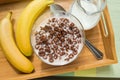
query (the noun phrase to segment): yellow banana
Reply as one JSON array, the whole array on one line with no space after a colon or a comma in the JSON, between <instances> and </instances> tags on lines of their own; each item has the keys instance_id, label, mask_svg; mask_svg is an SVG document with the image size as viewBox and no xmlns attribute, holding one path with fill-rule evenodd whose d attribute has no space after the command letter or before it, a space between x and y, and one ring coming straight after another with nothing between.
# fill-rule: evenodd
<instances>
[{"instance_id":1,"label":"yellow banana","mask_svg":"<svg viewBox=\"0 0 120 80\"><path fill-rule=\"evenodd\" d=\"M31 29L35 21L38 17L41 13L42 15L42 13L48 6L48 5L53 3L55 1L53 0L35 0L33 1L25 8L20 16L20 17L17 24L15 36L17 44L21 52L26 56L31 56L32 54L32 48L30 40Z\"/></svg>"},{"instance_id":2,"label":"yellow banana","mask_svg":"<svg viewBox=\"0 0 120 80\"><path fill-rule=\"evenodd\" d=\"M13 28L11 22L11 13L12 15L11 11L6 17L1 20L0 25L0 44L5 56L7 59L12 65L13 66L18 70L25 73L31 73L33 70L33 66L31 62L21 53L17 47L17 45L15 43L13 35Z\"/></svg>"}]
</instances>

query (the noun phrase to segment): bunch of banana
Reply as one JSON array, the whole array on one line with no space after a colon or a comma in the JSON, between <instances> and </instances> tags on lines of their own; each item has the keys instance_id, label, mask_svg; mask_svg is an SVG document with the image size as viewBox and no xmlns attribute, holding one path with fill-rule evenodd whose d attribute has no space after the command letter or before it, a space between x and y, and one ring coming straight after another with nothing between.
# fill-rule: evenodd
<instances>
[{"instance_id":1,"label":"bunch of banana","mask_svg":"<svg viewBox=\"0 0 120 80\"><path fill-rule=\"evenodd\" d=\"M12 15L11 11L6 17L1 20L0 25L0 43L5 56L10 63L17 69L22 72L27 73L31 73L33 70L33 66L31 62L21 53L17 47L17 46L14 40L13 33L13 29L11 21L11 13Z\"/></svg>"},{"instance_id":2,"label":"bunch of banana","mask_svg":"<svg viewBox=\"0 0 120 80\"><path fill-rule=\"evenodd\" d=\"M5 56L10 63L18 70L25 73L30 73L32 72L34 68L32 64L25 56L31 56L32 52L32 49L30 41L30 37L31 29L35 21L40 14L42 14L42 12L46 9L48 5L53 3L55 1L53 0L35 0L33 1L29 4L28 5L22 13L19 20L18 20L16 32L15 36L17 44L17 46L14 40L13 33L13 29L11 21L11 14L12 14L11 12L9 13L8 14L5 18L1 20L0 25L0 43L3 51L5 55Z\"/></svg>"},{"instance_id":3,"label":"bunch of banana","mask_svg":"<svg viewBox=\"0 0 120 80\"><path fill-rule=\"evenodd\" d=\"M26 56L31 56L32 52L32 48L30 40L30 36L32 27L35 21L38 17L41 13L42 15L42 13L48 6L48 5L53 3L55 1L53 0L33 0L24 10L20 16L20 17L17 24L15 36L17 44L17 45L22 53Z\"/></svg>"}]
</instances>

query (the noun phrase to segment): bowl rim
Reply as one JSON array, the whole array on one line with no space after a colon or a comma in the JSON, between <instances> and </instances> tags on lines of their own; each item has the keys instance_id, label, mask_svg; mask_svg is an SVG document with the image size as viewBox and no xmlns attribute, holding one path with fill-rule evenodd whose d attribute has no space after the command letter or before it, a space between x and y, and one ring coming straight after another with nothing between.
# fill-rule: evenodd
<instances>
[{"instance_id":1,"label":"bowl rim","mask_svg":"<svg viewBox=\"0 0 120 80\"><path fill-rule=\"evenodd\" d=\"M77 26L78 29L80 30L81 33L82 33L82 43L83 45L80 51L78 52L74 59L71 60L72 60L64 64L58 64L56 65L56 64L52 64L47 62L45 62L45 60L42 59L43 58L38 55L38 53L36 53L36 50L34 49L34 46L32 41L32 35L34 35L32 34L33 33L33 29L32 28L31 35L30 35L30 41L31 41L31 44L33 51L41 61L49 65L52 65L52 66L63 66L63 65L67 65L71 63L77 59L81 52L82 52L83 49L85 44L85 39L87 38L85 37L85 32L84 29L81 23L75 16L68 12L62 11L59 10L59 13L57 14L64 13L65 16L66 16L66 14L72 16L74 19L76 19L80 25L80 26ZM47 19L43 20L41 23L39 23L39 25L36 26L33 26L33 28L35 27L35 30L36 30L36 28L38 28L40 24L41 25L46 20L50 19L50 18L54 18L54 17L56 18L56 17L59 17L57 15L53 15L53 17L50 16L50 17L47 18ZM78 28L78 27L81 27L81 28ZM64 17L63 17L64 18ZM68 18L69 19L69 18ZM71 21L71 20L70 20ZM72 21L73 22L73 21ZM82 29L81 28L82 28Z\"/></svg>"}]
</instances>

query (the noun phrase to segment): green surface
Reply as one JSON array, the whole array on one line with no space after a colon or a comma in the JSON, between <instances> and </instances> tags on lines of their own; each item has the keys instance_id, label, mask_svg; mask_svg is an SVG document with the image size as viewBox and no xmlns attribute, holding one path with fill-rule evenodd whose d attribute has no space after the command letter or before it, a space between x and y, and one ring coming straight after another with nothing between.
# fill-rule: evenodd
<instances>
[{"instance_id":1,"label":"green surface","mask_svg":"<svg viewBox=\"0 0 120 80\"><path fill-rule=\"evenodd\" d=\"M92 77L96 77L96 68L92 68L94 69L85 70L79 71L74 72L74 75L77 76L82 76L86 77L91 76ZM91 75L91 73L92 73L92 74Z\"/></svg>"},{"instance_id":2,"label":"green surface","mask_svg":"<svg viewBox=\"0 0 120 80\"><path fill-rule=\"evenodd\" d=\"M119 72L120 68L120 48L119 50L120 46L120 0L107 0L107 2L108 6L111 19L113 27L115 39L116 52L118 59L118 63L117 64L109 65L111 66L101 67L96 69L96 76L101 77L119 77L120 79L120 70Z\"/></svg>"},{"instance_id":3,"label":"green surface","mask_svg":"<svg viewBox=\"0 0 120 80\"><path fill-rule=\"evenodd\" d=\"M87 70L73 72L71 73L62 74L59 76L63 75L61 76L73 76L88 77L115 77L120 78L120 70L119 72L120 68L120 48L119 50L120 46L120 0L107 0L107 3L111 19L113 27L113 28L115 39L116 53L118 58L118 62L119 63L108 66L96 68Z\"/></svg>"},{"instance_id":4,"label":"green surface","mask_svg":"<svg viewBox=\"0 0 120 80\"><path fill-rule=\"evenodd\" d=\"M101 77L103 78L99 77L80 77L66 76L50 76L52 77L47 77L41 78L31 79L34 80L120 80L119 78L105 78Z\"/></svg>"}]
</instances>

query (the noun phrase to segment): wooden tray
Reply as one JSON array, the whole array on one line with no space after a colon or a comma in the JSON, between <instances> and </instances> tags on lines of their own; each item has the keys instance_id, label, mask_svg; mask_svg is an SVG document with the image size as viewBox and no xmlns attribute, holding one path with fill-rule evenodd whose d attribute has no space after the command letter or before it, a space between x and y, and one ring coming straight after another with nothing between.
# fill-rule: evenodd
<instances>
[{"instance_id":1,"label":"wooden tray","mask_svg":"<svg viewBox=\"0 0 120 80\"><path fill-rule=\"evenodd\" d=\"M114 35L112 28L112 25L110 19L109 13L107 7L106 7L104 11L105 20L107 28L108 35L106 35L106 31L104 27L103 20L101 19L98 25L94 28L88 31L85 31L87 39L88 39L99 49L104 53L104 57L103 60L96 60L96 59L87 48L85 45L84 48L82 51L82 52L76 60L70 64L63 66L57 67L48 65L42 62L38 58L35 54L30 58L35 68L35 71L33 73L29 74L23 74L14 69L8 62L3 54L3 53L0 47L0 78L1 80L16 79L20 79L18 80L24 79L28 79L41 77L48 76L65 73L74 71L79 70L89 69L92 68L109 65L112 64L117 63L116 52L115 50ZM13 11L13 18L14 28L15 30L16 22L19 16L22 11L30 1L21 1L23 2L18 2L4 5L0 5L0 20L6 15L8 11ZM66 9L68 10L73 1L71 0L55 0L55 2L61 5ZM49 14L49 11L48 12Z\"/></svg>"}]
</instances>

